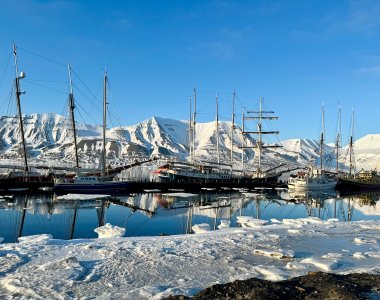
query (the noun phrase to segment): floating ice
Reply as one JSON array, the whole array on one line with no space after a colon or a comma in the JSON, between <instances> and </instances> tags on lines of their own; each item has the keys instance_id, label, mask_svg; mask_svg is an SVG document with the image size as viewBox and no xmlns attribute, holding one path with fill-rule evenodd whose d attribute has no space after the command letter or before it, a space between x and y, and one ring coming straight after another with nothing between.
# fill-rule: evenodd
<instances>
[{"instance_id":1,"label":"floating ice","mask_svg":"<svg viewBox=\"0 0 380 300\"><path fill-rule=\"evenodd\" d=\"M367 239L363 237L355 237L353 241L356 244L375 244L378 242L374 239Z\"/></svg>"},{"instance_id":2,"label":"floating ice","mask_svg":"<svg viewBox=\"0 0 380 300\"><path fill-rule=\"evenodd\" d=\"M83 200L100 199L104 199L112 197L110 195L100 194L65 194L67 195L62 195L57 197L58 200Z\"/></svg>"},{"instance_id":3,"label":"floating ice","mask_svg":"<svg viewBox=\"0 0 380 300\"><path fill-rule=\"evenodd\" d=\"M352 258L358 259L362 259L366 258L365 255L364 255L360 252L355 252L352 256L354 257Z\"/></svg>"},{"instance_id":4,"label":"floating ice","mask_svg":"<svg viewBox=\"0 0 380 300\"><path fill-rule=\"evenodd\" d=\"M205 233L210 231L210 225L206 223L201 223L203 224L199 224L192 226L192 230L196 233Z\"/></svg>"},{"instance_id":5,"label":"floating ice","mask_svg":"<svg viewBox=\"0 0 380 300\"><path fill-rule=\"evenodd\" d=\"M114 237L116 238L124 236L125 232L125 228L117 227L119 226L114 226L109 223L108 223L105 225L94 229L95 232L98 233L98 238L110 238Z\"/></svg>"},{"instance_id":6,"label":"floating ice","mask_svg":"<svg viewBox=\"0 0 380 300\"><path fill-rule=\"evenodd\" d=\"M254 219L253 217L245 216L237 216L237 223L238 223L243 227L253 227L266 225L268 222L269 221L258 219Z\"/></svg>"},{"instance_id":7,"label":"floating ice","mask_svg":"<svg viewBox=\"0 0 380 300\"><path fill-rule=\"evenodd\" d=\"M230 221L228 220L220 220L220 225L218 225L218 229L220 229L229 228L230 226Z\"/></svg>"}]
</instances>

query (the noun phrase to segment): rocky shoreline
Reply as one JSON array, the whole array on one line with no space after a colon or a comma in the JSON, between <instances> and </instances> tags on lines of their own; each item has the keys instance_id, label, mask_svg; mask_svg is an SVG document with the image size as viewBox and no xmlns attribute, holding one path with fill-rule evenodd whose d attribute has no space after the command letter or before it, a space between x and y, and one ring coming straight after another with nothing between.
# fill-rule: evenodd
<instances>
[{"instance_id":1,"label":"rocky shoreline","mask_svg":"<svg viewBox=\"0 0 380 300\"><path fill-rule=\"evenodd\" d=\"M340 299L344 300L365 299L380 299L380 275L361 273L355 273L346 275L318 272L309 272L308 275L293 278L288 280L275 282L254 278L246 280L238 280L231 283L214 285L200 292L193 297L188 297L180 295L170 297L165 299L192 299L196 300L213 299L217 300L226 299L261 299L265 300L272 299L324 299L335 300Z\"/></svg>"}]
</instances>

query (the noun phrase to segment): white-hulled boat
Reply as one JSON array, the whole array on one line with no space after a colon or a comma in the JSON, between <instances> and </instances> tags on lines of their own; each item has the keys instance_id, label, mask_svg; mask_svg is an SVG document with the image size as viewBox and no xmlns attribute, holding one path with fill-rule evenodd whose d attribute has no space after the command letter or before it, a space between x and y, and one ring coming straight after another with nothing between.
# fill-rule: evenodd
<instances>
[{"instance_id":1,"label":"white-hulled boat","mask_svg":"<svg viewBox=\"0 0 380 300\"><path fill-rule=\"evenodd\" d=\"M288 180L288 188L291 190L301 191L312 190L328 190L335 189L337 182L337 180L333 178L329 178L327 175L315 173L308 174L304 172L298 172L297 176L291 176Z\"/></svg>"}]
</instances>

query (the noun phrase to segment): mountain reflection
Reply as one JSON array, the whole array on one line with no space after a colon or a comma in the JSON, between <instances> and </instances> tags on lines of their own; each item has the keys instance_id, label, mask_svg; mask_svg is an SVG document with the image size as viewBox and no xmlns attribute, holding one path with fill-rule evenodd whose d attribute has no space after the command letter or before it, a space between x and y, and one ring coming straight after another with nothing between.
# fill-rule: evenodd
<instances>
[{"instance_id":1,"label":"mountain reflection","mask_svg":"<svg viewBox=\"0 0 380 300\"><path fill-rule=\"evenodd\" d=\"M232 226L237 226L236 216L248 216L267 220L312 217L317 217L323 219L336 218L342 221L348 221L372 219L380 219L380 210L379 193L367 193L348 195L338 195L334 193L309 193L292 194L285 190L260 190L262 191L204 192L197 194L173 193L164 194L158 193L135 194L115 197L99 198L92 198L68 200L59 199L53 194L17 194L0 196L0 237L4 237L4 242L16 242L19 236L47 233L58 239L87 238L97 238L94 229L107 223L126 228L126 236L137 236L177 234L191 233L191 227L196 224L205 223L209 224L211 229L215 229L224 220L229 220Z\"/></svg>"}]
</instances>

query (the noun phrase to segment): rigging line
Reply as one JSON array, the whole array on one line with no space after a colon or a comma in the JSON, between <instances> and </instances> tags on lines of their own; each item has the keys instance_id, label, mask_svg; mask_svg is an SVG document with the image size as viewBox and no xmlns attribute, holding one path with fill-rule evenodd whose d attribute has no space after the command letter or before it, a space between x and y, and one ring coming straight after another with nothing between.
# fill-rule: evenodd
<instances>
[{"instance_id":1,"label":"rigging line","mask_svg":"<svg viewBox=\"0 0 380 300\"><path fill-rule=\"evenodd\" d=\"M5 101L1 103L0 110L4 109L5 110L4 112L6 116L8 113L10 103L10 99L11 99L13 95L13 91L14 87L13 84L8 95L7 99L8 99L6 103ZM6 106L7 104L7 108L6 110Z\"/></svg>"},{"instance_id":2,"label":"rigging line","mask_svg":"<svg viewBox=\"0 0 380 300\"><path fill-rule=\"evenodd\" d=\"M79 107L81 110L76 109L78 110L77 111L82 119L82 120L84 124L87 128L88 130L89 128L87 127L91 124L86 124L85 118L84 120L82 113L81 112L81 111L82 109L85 113L85 114L88 118L89 119L93 122L94 126L100 126L95 124L97 124L97 121L88 113L84 107L83 107L78 103L76 103L77 107Z\"/></svg>"},{"instance_id":3,"label":"rigging line","mask_svg":"<svg viewBox=\"0 0 380 300\"><path fill-rule=\"evenodd\" d=\"M72 72L83 85L96 100L100 101L97 97L90 89L83 81L75 71L75 70L72 69Z\"/></svg>"},{"instance_id":4,"label":"rigging line","mask_svg":"<svg viewBox=\"0 0 380 300\"><path fill-rule=\"evenodd\" d=\"M123 225L124 228L126 228L127 222L132 215L133 213L132 208L129 213L129 214L125 220L124 224Z\"/></svg>"},{"instance_id":5,"label":"rigging line","mask_svg":"<svg viewBox=\"0 0 380 300\"><path fill-rule=\"evenodd\" d=\"M119 110L115 103L115 102L109 80L107 80L107 83L109 91L110 99L112 100L112 104L115 108L116 114L116 118L118 123L118 127L121 127L121 123L120 121L119 114L117 113Z\"/></svg>"},{"instance_id":6,"label":"rigging line","mask_svg":"<svg viewBox=\"0 0 380 300\"><path fill-rule=\"evenodd\" d=\"M14 91L15 90L14 86L12 86L11 91L10 91L8 100L7 113L8 115L8 111L10 113L14 108L15 104L13 100L11 99L13 99ZM13 104L14 106L11 105Z\"/></svg>"},{"instance_id":7,"label":"rigging line","mask_svg":"<svg viewBox=\"0 0 380 300\"><path fill-rule=\"evenodd\" d=\"M116 224L119 226L121 224L122 214L123 216L125 209L126 211L126 207L124 204L121 209L121 211L118 217Z\"/></svg>"},{"instance_id":8,"label":"rigging line","mask_svg":"<svg viewBox=\"0 0 380 300\"><path fill-rule=\"evenodd\" d=\"M46 86L29 80L24 80L25 82L30 84L33 85L41 87L54 91L65 94L67 94L67 92L65 91L60 90Z\"/></svg>"},{"instance_id":9,"label":"rigging line","mask_svg":"<svg viewBox=\"0 0 380 300\"><path fill-rule=\"evenodd\" d=\"M52 80L36 79L30 79L29 77L28 81L44 82L53 83L59 83L67 85L69 83L66 81L56 81Z\"/></svg>"},{"instance_id":10,"label":"rigging line","mask_svg":"<svg viewBox=\"0 0 380 300\"><path fill-rule=\"evenodd\" d=\"M93 101L93 99L90 99L79 87L74 84L74 86L76 89L83 97L85 99L89 102L88 103L96 109L98 113L101 113L102 109L100 107L100 103L101 103L100 99L96 99L99 101ZM77 104L78 104L77 100L76 103Z\"/></svg>"},{"instance_id":11,"label":"rigging line","mask_svg":"<svg viewBox=\"0 0 380 300\"><path fill-rule=\"evenodd\" d=\"M4 78L9 65L10 60L12 56L12 52L10 52L6 65L4 69L4 71L0 79L0 84L1 84Z\"/></svg>"},{"instance_id":12,"label":"rigging line","mask_svg":"<svg viewBox=\"0 0 380 300\"><path fill-rule=\"evenodd\" d=\"M67 64L64 64L62 63L49 58L36 53L20 47L18 47L18 49L35 56L48 61L50 62L66 68L67 68Z\"/></svg>"}]
</instances>

